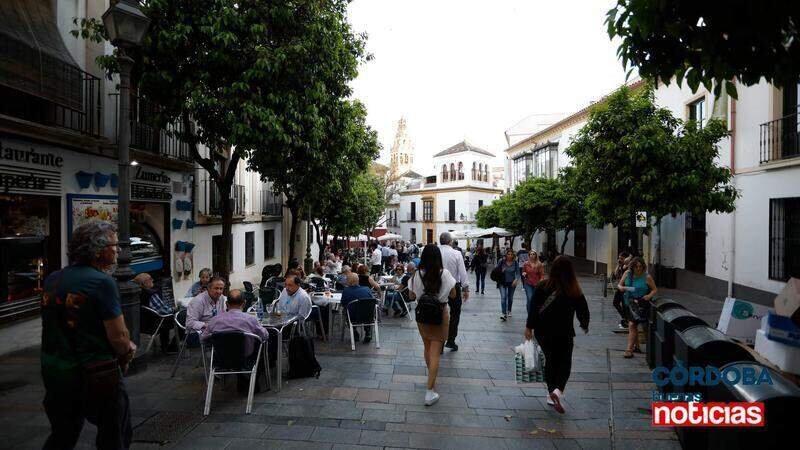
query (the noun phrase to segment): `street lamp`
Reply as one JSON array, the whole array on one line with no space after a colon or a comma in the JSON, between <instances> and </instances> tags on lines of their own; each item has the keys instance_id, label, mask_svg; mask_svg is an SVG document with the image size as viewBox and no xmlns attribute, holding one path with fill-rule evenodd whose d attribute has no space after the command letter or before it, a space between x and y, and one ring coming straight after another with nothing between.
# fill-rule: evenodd
<instances>
[{"instance_id":1,"label":"street lamp","mask_svg":"<svg viewBox=\"0 0 800 450\"><path fill-rule=\"evenodd\" d=\"M120 77L119 90L118 159L119 171L118 206L118 237L120 252L114 276L117 280L126 325L134 342L139 345L140 329L140 312L139 287L132 280L134 273L130 265L131 258L130 249L130 165L130 105L130 77L133 61L125 52L140 46L150 21L140 10L137 2L130 0L119 0L106 11L102 17L109 39L119 50Z\"/></svg>"}]
</instances>

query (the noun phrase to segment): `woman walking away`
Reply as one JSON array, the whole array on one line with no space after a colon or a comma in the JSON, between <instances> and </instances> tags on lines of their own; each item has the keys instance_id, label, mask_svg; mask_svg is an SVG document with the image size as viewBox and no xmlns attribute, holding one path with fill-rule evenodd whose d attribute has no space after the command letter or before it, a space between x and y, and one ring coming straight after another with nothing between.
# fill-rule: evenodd
<instances>
[{"instance_id":1,"label":"woman walking away","mask_svg":"<svg viewBox=\"0 0 800 450\"><path fill-rule=\"evenodd\" d=\"M648 322L649 310L651 301L658 291L653 279L647 272L646 263L639 257L634 257L630 262L629 267L620 280L618 287L619 291L624 291L624 302L628 318L628 345L624 354L624 358L632 358L634 352L640 352L638 341L638 325Z\"/></svg>"},{"instance_id":2,"label":"woman walking away","mask_svg":"<svg viewBox=\"0 0 800 450\"><path fill-rule=\"evenodd\" d=\"M418 308L423 301L423 296L433 296L439 303L442 313L441 323L420 323L421 316L417 313L418 329L424 344L424 355L428 373L427 390L425 398L425 406L431 406L439 400L439 394L435 392L435 384L438 373L440 356L445 342L448 337L449 325L448 300L456 298L456 280L443 266L440 249L434 244L428 244L423 249L418 269L414 277L410 281L410 299L418 301Z\"/></svg>"},{"instance_id":3,"label":"woman walking away","mask_svg":"<svg viewBox=\"0 0 800 450\"><path fill-rule=\"evenodd\" d=\"M534 335L545 356L545 379L549 393L547 403L560 413L564 413L562 402L565 386L570 376L574 333L573 323L576 315L583 331L587 334L590 317L586 300L578 283L572 263L567 257L558 256L552 264L548 279L540 282L536 287L534 298L528 318L525 333L526 339L531 339Z\"/></svg>"},{"instance_id":4,"label":"woman walking away","mask_svg":"<svg viewBox=\"0 0 800 450\"><path fill-rule=\"evenodd\" d=\"M500 319L505 322L510 315L511 317L511 313L513 302L513 297L515 289L519 281L520 273L520 269L513 249L508 248L505 253L505 258L499 262L497 268L503 273L497 283L497 286L500 291L501 299L501 314Z\"/></svg>"},{"instance_id":5,"label":"woman walking away","mask_svg":"<svg viewBox=\"0 0 800 450\"><path fill-rule=\"evenodd\" d=\"M469 267L475 272L476 278L476 288L475 292L483 294L485 293L485 285L486 269L488 257L488 253L482 245L478 245L473 256Z\"/></svg>"},{"instance_id":6,"label":"woman walking away","mask_svg":"<svg viewBox=\"0 0 800 450\"><path fill-rule=\"evenodd\" d=\"M532 250L528 254L528 260L523 264L522 273L523 286L526 294L526 305L527 313L530 314L532 302L534 295L536 286L544 277L544 265L539 261L537 252Z\"/></svg>"}]
</instances>

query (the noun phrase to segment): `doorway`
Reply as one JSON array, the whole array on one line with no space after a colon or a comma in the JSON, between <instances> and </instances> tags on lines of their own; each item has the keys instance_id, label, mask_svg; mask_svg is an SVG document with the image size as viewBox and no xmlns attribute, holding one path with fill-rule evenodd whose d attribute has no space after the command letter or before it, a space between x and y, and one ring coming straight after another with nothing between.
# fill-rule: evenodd
<instances>
[{"instance_id":1,"label":"doorway","mask_svg":"<svg viewBox=\"0 0 800 450\"><path fill-rule=\"evenodd\" d=\"M694 215L691 213L686 213L685 220L685 269L705 275L706 253L706 214L698 215Z\"/></svg>"}]
</instances>

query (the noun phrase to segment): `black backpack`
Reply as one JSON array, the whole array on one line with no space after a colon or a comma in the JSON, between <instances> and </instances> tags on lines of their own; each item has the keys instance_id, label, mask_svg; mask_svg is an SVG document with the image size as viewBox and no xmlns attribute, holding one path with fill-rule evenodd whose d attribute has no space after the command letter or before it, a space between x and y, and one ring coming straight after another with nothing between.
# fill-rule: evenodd
<instances>
[{"instance_id":1,"label":"black backpack","mask_svg":"<svg viewBox=\"0 0 800 450\"><path fill-rule=\"evenodd\" d=\"M288 378L291 379L313 377L319 378L321 367L315 357L314 341L311 338L303 336L295 336L290 339L288 351L289 361L289 367Z\"/></svg>"},{"instance_id":2,"label":"black backpack","mask_svg":"<svg viewBox=\"0 0 800 450\"><path fill-rule=\"evenodd\" d=\"M443 304L439 302L437 294L428 292L423 283L424 292L417 300L417 304L415 310L416 321L421 324L440 325L443 320ZM421 274L419 279L422 280Z\"/></svg>"}]
</instances>

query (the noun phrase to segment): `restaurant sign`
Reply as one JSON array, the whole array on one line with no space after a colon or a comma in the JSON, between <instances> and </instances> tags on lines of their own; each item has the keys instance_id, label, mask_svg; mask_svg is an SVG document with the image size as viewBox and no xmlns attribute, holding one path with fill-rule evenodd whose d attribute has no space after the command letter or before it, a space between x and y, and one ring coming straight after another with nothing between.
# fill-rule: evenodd
<instances>
[{"instance_id":1,"label":"restaurant sign","mask_svg":"<svg viewBox=\"0 0 800 450\"><path fill-rule=\"evenodd\" d=\"M60 196L62 188L61 171L63 164L63 157L54 152L38 151L33 147L16 143L10 145L8 141L0 141L0 193L7 194L19 194Z\"/></svg>"},{"instance_id":2,"label":"restaurant sign","mask_svg":"<svg viewBox=\"0 0 800 450\"><path fill-rule=\"evenodd\" d=\"M171 181L170 176L161 170L147 168L139 165L133 174L131 184L131 199L139 201L166 202L170 202L172 198Z\"/></svg>"}]
</instances>

